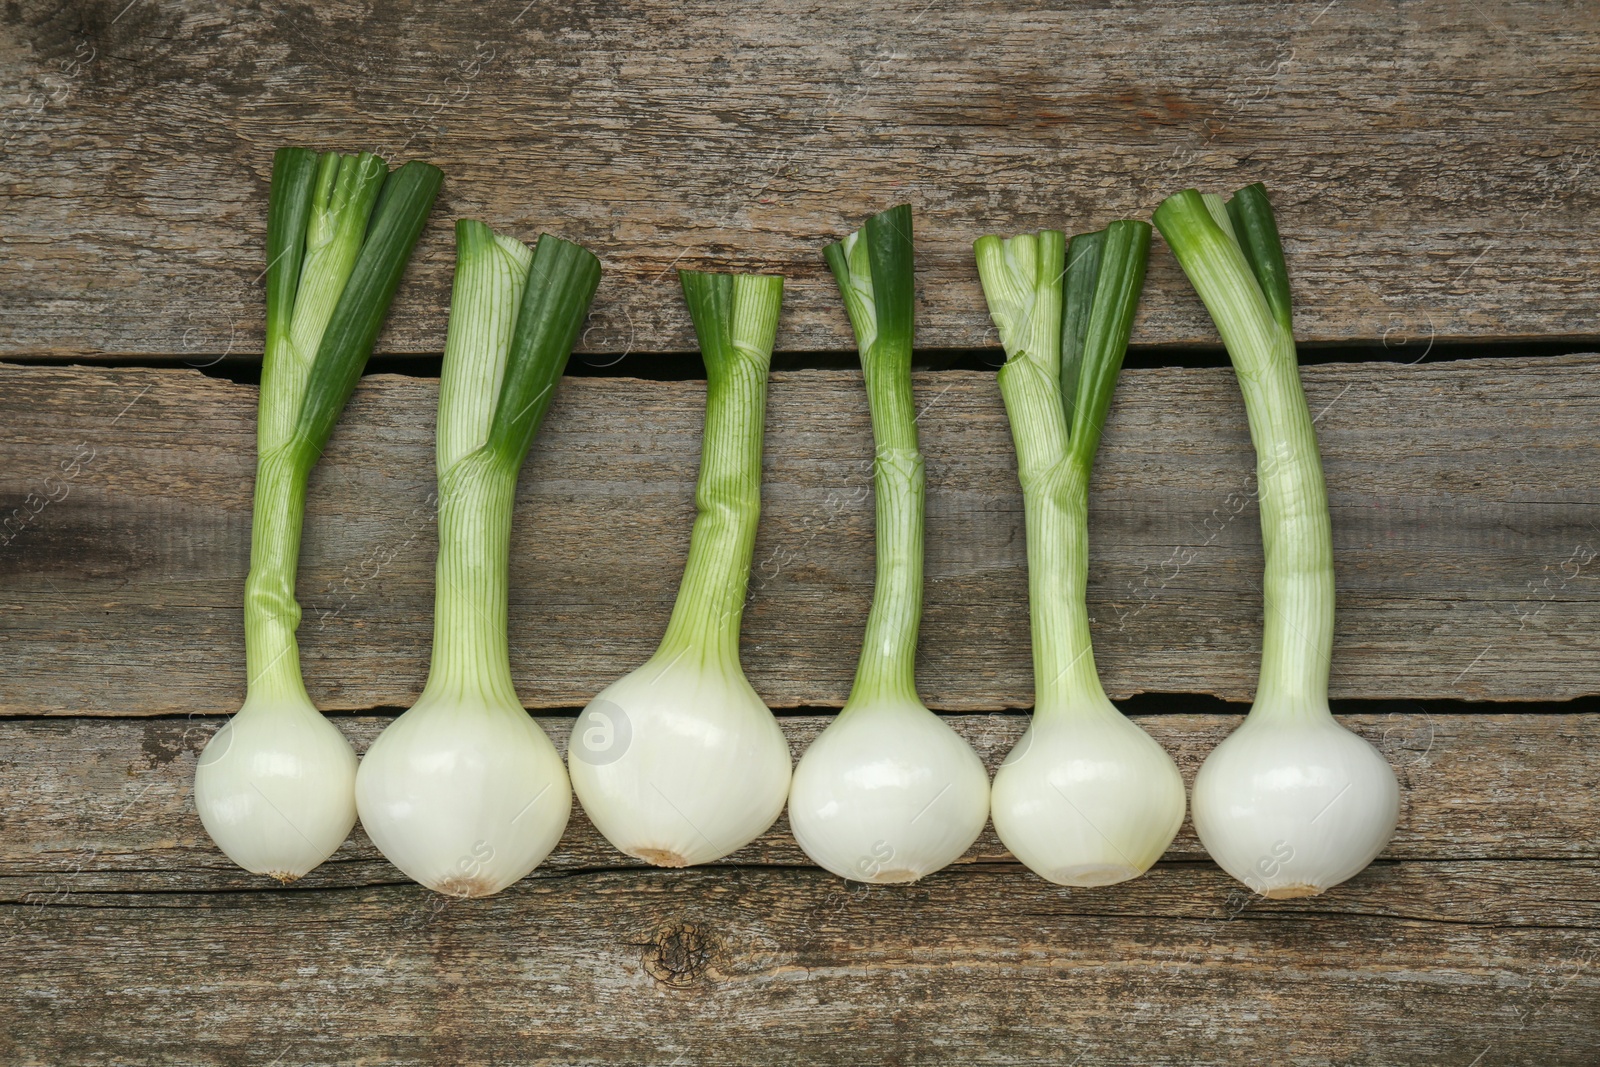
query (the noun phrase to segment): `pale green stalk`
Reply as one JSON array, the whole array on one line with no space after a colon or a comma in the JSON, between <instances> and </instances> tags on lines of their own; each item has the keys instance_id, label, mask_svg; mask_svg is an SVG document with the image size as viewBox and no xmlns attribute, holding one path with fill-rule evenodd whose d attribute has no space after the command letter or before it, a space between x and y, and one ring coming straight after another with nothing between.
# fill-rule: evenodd
<instances>
[{"instance_id":1,"label":"pale green stalk","mask_svg":"<svg viewBox=\"0 0 1600 1067\"><path fill-rule=\"evenodd\" d=\"M391 175L376 156L317 155L305 149L283 149L275 157L268 231L268 307L258 432L258 464L252 520L251 566L245 592L246 667L251 694L269 699L309 703L302 681L295 634L302 615L294 594L307 481L367 359L398 282L443 179L437 168L413 161Z\"/></svg>"},{"instance_id":2,"label":"pale green stalk","mask_svg":"<svg viewBox=\"0 0 1600 1067\"><path fill-rule=\"evenodd\" d=\"M974 244L980 277L1008 359L997 376L1012 430L1024 497L1035 686L1035 713L1043 720L1065 714L1099 714L1111 708L1097 676L1086 602L1089 479L1103 423L1120 368L1144 272L1150 227L1144 223L1118 222L1104 231L1073 238L1070 251L1062 233L1049 230L1004 239L988 235Z\"/></svg>"},{"instance_id":3,"label":"pale green stalk","mask_svg":"<svg viewBox=\"0 0 1600 1067\"><path fill-rule=\"evenodd\" d=\"M780 276L714 274L681 271L680 280L695 326L707 373L707 400L694 523L688 558L671 618L655 659L679 664L690 660L725 673L739 673L739 636L760 510L761 465L768 375L784 283Z\"/></svg>"},{"instance_id":4,"label":"pale green stalk","mask_svg":"<svg viewBox=\"0 0 1600 1067\"><path fill-rule=\"evenodd\" d=\"M543 234L533 250L468 219L457 223L458 259L441 387L437 439L439 553L437 557L433 654L428 680L420 702L481 702L521 710L510 671L507 628L510 536L518 474L562 374L599 280L599 261L580 247Z\"/></svg>"},{"instance_id":5,"label":"pale green stalk","mask_svg":"<svg viewBox=\"0 0 1600 1067\"><path fill-rule=\"evenodd\" d=\"M457 220L457 262L435 428L440 543L437 559L433 657L427 686L432 697L459 700L469 692L519 707L510 673L506 635L510 517L515 480L498 475L480 452L488 436L533 256L532 250L517 240L494 234L487 226L472 220Z\"/></svg>"},{"instance_id":6,"label":"pale green stalk","mask_svg":"<svg viewBox=\"0 0 1600 1067\"><path fill-rule=\"evenodd\" d=\"M1086 485L1069 460L1070 430L1061 389L1063 285L1066 245L1062 232L1048 230L1004 239L994 236L982 237L975 245L980 277L1008 359L997 375L1013 435L1024 499L1036 713L1044 717L1091 704L1090 697L1103 696L1095 670L1084 591L1086 576Z\"/></svg>"},{"instance_id":7,"label":"pale green stalk","mask_svg":"<svg viewBox=\"0 0 1600 1067\"><path fill-rule=\"evenodd\" d=\"M1234 364L1245 403L1255 449L1265 564L1263 587L1265 610L1261 669L1253 716L1326 714L1335 602L1330 517L1314 425L1299 378L1287 282L1278 235L1262 186L1241 189L1225 207L1220 198L1188 190L1168 198L1155 213L1155 221L1209 311Z\"/></svg>"},{"instance_id":8,"label":"pale green stalk","mask_svg":"<svg viewBox=\"0 0 1600 1067\"><path fill-rule=\"evenodd\" d=\"M869 218L861 230L824 250L841 291L857 340L868 394L875 446L874 483L876 510L876 580L858 668L845 709L888 700L916 703L915 660L922 605L925 478L923 458L919 450L910 372L913 342L914 281L910 207L904 204Z\"/></svg>"}]
</instances>

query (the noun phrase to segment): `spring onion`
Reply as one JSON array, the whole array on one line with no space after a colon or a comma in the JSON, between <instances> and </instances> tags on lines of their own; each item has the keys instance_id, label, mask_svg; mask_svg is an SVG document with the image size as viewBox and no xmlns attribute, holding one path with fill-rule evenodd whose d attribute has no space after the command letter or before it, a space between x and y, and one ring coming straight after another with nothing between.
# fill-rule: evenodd
<instances>
[{"instance_id":1,"label":"spring onion","mask_svg":"<svg viewBox=\"0 0 1600 1067\"><path fill-rule=\"evenodd\" d=\"M1182 824L1184 785L1172 758L1107 699L1096 674L1086 602L1089 480L1104 421L1125 353L1149 255L1150 227L1145 222L1117 221L1103 231L1076 236L1069 245L1058 230L1009 238L986 236L975 243L979 274L1007 359L998 376L1016 447L1025 510L1036 699L1031 725L995 775L992 815L998 836L1019 860L1048 881L1071 886L1104 886L1139 876L1161 856Z\"/></svg>"},{"instance_id":2,"label":"spring onion","mask_svg":"<svg viewBox=\"0 0 1600 1067\"><path fill-rule=\"evenodd\" d=\"M1196 830L1209 853L1228 873L1269 898L1292 898L1318 894L1362 871L1386 845L1397 824L1399 794L1394 772L1375 748L1333 719L1327 699L1335 605L1330 516L1314 427L1298 374L1287 273L1276 224L1265 190L1259 183L1239 190L1229 202L1188 189L1165 200L1154 220L1212 316L1236 370L1255 447L1264 556L1264 630L1259 682L1253 707L1242 725L1208 756L1196 778L1191 802Z\"/></svg>"},{"instance_id":3,"label":"spring onion","mask_svg":"<svg viewBox=\"0 0 1600 1067\"><path fill-rule=\"evenodd\" d=\"M855 680L842 711L803 755L796 768L789 801L790 821L799 844L816 863L845 878L874 883L912 882L953 862L974 842L988 815L989 781L981 762L966 741L923 705L915 689L914 666L922 603L924 464L919 448L910 372L914 313L912 221L910 207L903 204L870 218L861 230L826 249L826 257L841 290L858 343L868 394L875 443L874 476L877 540L877 579Z\"/></svg>"},{"instance_id":4,"label":"spring onion","mask_svg":"<svg viewBox=\"0 0 1600 1067\"><path fill-rule=\"evenodd\" d=\"M746 844L771 826L783 809L792 773L787 743L773 715L746 680L739 656L739 636L760 507L761 462L767 381L784 283L779 277L683 272L679 274L707 370L706 422L689 556L671 619L658 649L644 665L602 691L579 716L569 746L569 765L575 790L595 826L621 851L662 867L679 867L712 861Z\"/></svg>"},{"instance_id":5,"label":"spring onion","mask_svg":"<svg viewBox=\"0 0 1600 1067\"><path fill-rule=\"evenodd\" d=\"M509 545L517 475L547 410L598 283L601 268L593 255L576 245L542 234L533 250L476 222L462 219L457 226L458 256L440 391L436 452L439 503L433 655L427 683L416 704L386 728L363 758L356 780L356 800L363 826L382 853L409 877L441 893L466 898L494 894L531 871L559 841L571 808L571 789L556 748L519 702L510 672L507 630Z\"/></svg>"},{"instance_id":6,"label":"spring onion","mask_svg":"<svg viewBox=\"0 0 1600 1067\"><path fill-rule=\"evenodd\" d=\"M241 868L289 882L311 871L336 850L354 825L355 754L343 735L313 706L303 683L295 634L302 615L294 591L308 478L361 374L408 259L443 180L439 169L414 160L391 174L383 160L370 154L350 155L286 147L275 155L269 203L266 336L259 404L257 477L254 496L251 559L245 594L247 693L242 707L209 742L196 767L196 807L212 840Z\"/></svg>"}]
</instances>

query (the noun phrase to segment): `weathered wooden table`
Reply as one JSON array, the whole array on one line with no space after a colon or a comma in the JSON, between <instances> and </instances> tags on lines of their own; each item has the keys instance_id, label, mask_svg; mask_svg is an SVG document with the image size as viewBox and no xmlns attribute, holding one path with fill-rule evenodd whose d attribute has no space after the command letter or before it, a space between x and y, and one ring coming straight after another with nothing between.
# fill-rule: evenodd
<instances>
[{"instance_id":1,"label":"weathered wooden table","mask_svg":"<svg viewBox=\"0 0 1600 1067\"><path fill-rule=\"evenodd\" d=\"M0 1063L13 1064L585 1063L1594 1064L1600 1021L1600 560L1600 337L1599 12L1592 4L1159 4L575 2L397 5L24 0L0 10L5 209L0 226L0 767ZM1174 189L1268 182L1280 209L1333 506L1341 610L1333 682L1340 712L1392 760L1405 790L1400 832L1370 870L1320 899L1264 902L1223 877L1186 826L1164 861L1138 882L1100 890L1057 889L1026 873L988 832L959 865L910 888L849 885L807 864L783 824L725 862L684 872L649 869L610 850L579 812L550 862L497 899L449 902L404 881L360 833L303 883L282 890L234 869L202 833L190 795L196 753L242 696L241 582L246 568L267 175L273 148L290 142L431 159L448 173L442 200L366 378L314 479L300 587L308 684L360 747L419 692L431 632L432 422L457 215L532 238L542 227L592 246L607 268L588 333L523 477L512 563L514 669L524 699L560 743L586 698L647 655L662 628L687 544L702 394L673 266L782 270L790 284L770 405L765 505L744 643L749 675L801 748L844 697L871 587L870 434L846 324L818 249L879 208L907 199L918 209L922 430L931 489L921 690L993 763L1020 733L1031 698L1020 497L992 368L999 359L968 252L976 235L1142 216ZM1258 641L1260 548L1243 406L1204 312L1158 240L1134 346L1096 472L1090 602L1106 684L1191 773L1250 700Z\"/></svg>"}]
</instances>

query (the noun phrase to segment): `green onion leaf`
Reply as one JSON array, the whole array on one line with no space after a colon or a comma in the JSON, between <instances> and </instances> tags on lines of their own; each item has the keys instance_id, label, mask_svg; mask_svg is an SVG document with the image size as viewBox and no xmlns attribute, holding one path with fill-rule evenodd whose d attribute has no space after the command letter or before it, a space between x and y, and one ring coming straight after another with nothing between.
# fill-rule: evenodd
<instances>
[{"instance_id":1,"label":"green onion leaf","mask_svg":"<svg viewBox=\"0 0 1600 1067\"><path fill-rule=\"evenodd\" d=\"M442 183L442 171L429 164L412 160L387 177L352 271L318 345L294 431L298 447L319 456L367 362L413 248L422 231Z\"/></svg>"},{"instance_id":2,"label":"green onion leaf","mask_svg":"<svg viewBox=\"0 0 1600 1067\"><path fill-rule=\"evenodd\" d=\"M867 246L873 283L872 290L879 342L893 345L909 359L914 331L914 258L911 209L909 205L900 205L868 218L862 232Z\"/></svg>"},{"instance_id":3,"label":"green onion leaf","mask_svg":"<svg viewBox=\"0 0 1600 1067\"><path fill-rule=\"evenodd\" d=\"M719 368L733 356L734 274L679 270L678 277L696 334L702 357L709 374L714 366Z\"/></svg>"},{"instance_id":4,"label":"green onion leaf","mask_svg":"<svg viewBox=\"0 0 1600 1067\"><path fill-rule=\"evenodd\" d=\"M267 299L267 350L272 351L275 342L289 336L305 247L305 238L313 190L318 169L316 153L306 148L280 148L275 154L270 190L267 244L268 262L266 277Z\"/></svg>"},{"instance_id":5,"label":"green onion leaf","mask_svg":"<svg viewBox=\"0 0 1600 1067\"><path fill-rule=\"evenodd\" d=\"M1062 350L1060 378L1063 402L1069 427L1074 422L1083 350L1087 334L1105 239L1105 230L1075 235L1068 245L1065 262L1065 280L1062 301Z\"/></svg>"},{"instance_id":6,"label":"green onion leaf","mask_svg":"<svg viewBox=\"0 0 1600 1067\"><path fill-rule=\"evenodd\" d=\"M549 406L590 307L601 276L599 260L583 247L543 233L536 243L488 440L488 448L513 469L520 467Z\"/></svg>"},{"instance_id":7,"label":"green onion leaf","mask_svg":"<svg viewBox=\"0 0 1600 1067\"><path fill-rule=\"evenodd\" d=\"M378 191L388 173L386 164L376 156L327 153L319 156L302 149L287 149L285 179L292 179L275 206L283 208L283 216L276 226L269 217L268 335L263 362L258 448L264 453L278 448L291 438L318 346L359 255Z\"/></svg>"},{"instance_id":8,"label":"green onion leaf","mask_svg":"<svg viewBox=\"0 0 1600 1067\"><path fill-rule=\"evenodd\" d=\"M1292 311L1287 269L1274 216L1263 184L1256 183L1239 190L1227 204L1228 217L1233 224L1233 233L1276 319L1285 331L1292 333Z\"/></svg>"},{"instance_id":9,"label":"green onion leaf","mask_svg":"<svg viewBox=\"0 0 1600 1067\"><path fill-rule=\"evenodd\" d=\"M1110 224L1103 232L1092 305L1076 357L1079 369L1075 401L1071 408L1071 449L1074 460L1086 477L1097 450L1103 425L1122 365L1144 281L1152 227L1143 221L1119 220Z\"/></svg>"}]
</instances>

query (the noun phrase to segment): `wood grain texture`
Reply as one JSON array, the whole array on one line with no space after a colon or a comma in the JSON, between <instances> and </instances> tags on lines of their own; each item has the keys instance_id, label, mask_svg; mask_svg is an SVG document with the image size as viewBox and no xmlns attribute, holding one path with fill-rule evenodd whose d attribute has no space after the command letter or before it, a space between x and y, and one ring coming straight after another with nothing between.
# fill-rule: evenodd
<instances>
[{"instance_id":1,"label":"wood grain texture","mask_svg":"<svg viewBox=\"0 0 1600 1067\"><path fill-rule=\"evenodd\" d=\"M1239 900L1214 872L1181 868L1152 875L1135 914L1117 915L1005 872L974 871L897 894L852 890L816 870L623 871L527 882L490 901L444 904L412 886L332 892L86 896L17 921L3 964L11 1001L0 1052L12 1064L419 1064L993 1064L1194 1065L1375 1063L1427 1067L1588 1067L1600 1017L1593 907L1584 926L1548 924L1548 901L1590 893L1600 867L1529 863L1401 864L1360 909L1340 900L1288 910ZM1434 918L1416 900L1439 890L1457 900L1460 917ZM1200 905L1175 915L1161 905L1175 896Z\"/></svg>"},{"instance_id":2,"label":"wood grain texture","mask_svg":"<svg viewBox=\"0 0 1600 1067\"><path fill-rule=\"evenodd\" d=\"M842 2L734 4L728 0L569 0L407 5L226 1L184 6L116 0L23 0L0 8L0 180L9 208L0 236L0 355L256 357L260 349L266 181L274 148L291 142L431 159L448 173L446 189L379 349L400 354L441 350L455 216L478 217L529 240L544 228L593 247L607 268L583 348L591 352L690 350L693 340L670 267L760 268L790 277L780 349L849 349L848 328L819 250L885 206L907 200L918 210L920 344L939 348L994 345L969 252L977 235L1052 227L1082 230L1149 211L1177 188L1269 183L1281 215L1303 341L1423 342L1427 339L1600 336L1600 186L1591 180L1600 136L1600 90L1590 58L1600 49L1600 21L1556 0L1454 5L1223 3L1079 4ZM1215 343L1215 332L1167 253L1154 255L1136 344Z\"/></svg>"},{"instance_id":3,"label":"wood grain texture","mask_svg":"<svg viewBox=\"0 0 1600 1067\"><path fill-rule=\"evenodd\" d=\"M835 1063L1290 1064L1585 1065L1600 1014L1600 848L1590 810L1600 718L1580 715L1402 715L1347 718L1398 767L1404 795L1401 829L1384 859L1326 897L1276 903L1251 896L1202 859L1188 827L1165 860L1139 881L1101 890L1064 890L1026 874L987 833L963 863L912 887L855 887L806 865L782 826L714 867L662 872L610 851L578 812L561 846L536 874L489 901L451 902L404 883L358 832L332 861L290 889L266 889L214 852L193 814L190 787L197 752L220 720L0 722L0 902L8 940L0 964L10 1003L0 1049L5 1063L583 1063L670 1064ZM1200 757L1238 720L1230 716L1168 716L1141 720L1192 775ZM1023 729L1022 716L954 716L992 770ZM784 725L797 752L827 720L789 717ZM342 719L339 725L364 749L384 720ZM562 743L571 720L545 719L543 726Z\"/></svg>"},{"instance_id":4,"label":"wood grain texture","mask_svg":"<svg viewBox=\"0 0 1600 1067\"><path fill-rule=\"evenodd\" d=\"M1600 692L1600 486L1599 356L1312 367L1303 372L1325 455L1340 593L1332 693L1349 698L1565 699ZM243 698L241 585L247 564L256 390L183 370L0 367L0 514L9 542L0 547L0 710L7 714L181 714L231 712ZM1259 652L1261 561L1251 453L1241 401L1229 370L1128 371L1116 397L1093 483L1089 598L1101 671L1110 693L1205 693L1250 700ZM511 556L513 673L528 707L575 707L647 658L663 632L687 549L703 400L701 383L567 378L522 477ZM364 380L312 481L299 586L305 671L314 699L328 710L410 706L421 690L431 640L435 381L379 375ZM873 584L871 446L864 390L856 373L811 371L774 376L770 399L762 518L743 636L747 672L772 706L839 706L847 693ZM931 706L951 711L1028 707L1032 704L1022 511L1009 433L993 375L942 371L916 379L929 481L927 588L918 681Z\"/></svg>"}]
</instances>

